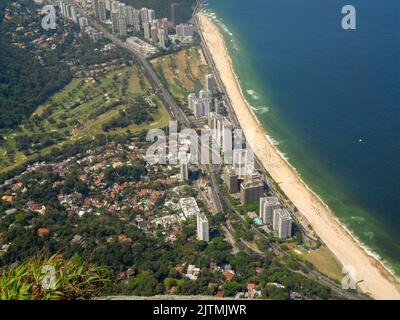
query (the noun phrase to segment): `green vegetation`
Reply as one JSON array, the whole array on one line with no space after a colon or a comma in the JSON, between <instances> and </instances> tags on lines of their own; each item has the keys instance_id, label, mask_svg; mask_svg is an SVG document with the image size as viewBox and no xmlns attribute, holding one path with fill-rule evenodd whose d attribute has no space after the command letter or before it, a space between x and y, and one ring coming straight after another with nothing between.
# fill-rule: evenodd
<instances>
[{"instance_id":1,"label":"green vegetation","mask_svg":"<svg viewBox=\"0 0 400 320\"><path fill-rule=\"evenodd\" d=\"M79 36L78 30L75 24L58 19L56 29L47 31L42 28L36 12L37 7L30 1L6 1L2 4L5 11L0 11L1 16L7 14L7 19L0 18L0 129L15 128L23 121L27 121L32 112L52 95L64 87L72 80L73 76L90 66L96 65L111 61L116 62L133 60L123 49L115 49L104 52L100 52L106 41L95 44L83 37Z\"/></svg>"},{"instance_id":2,"label":"green vegetation","mask_svg":"<svg viewBox=\"0 0 400 320\"><path fill-rule=\"evenodd\" d=\"M343 278L343 274L342 274L340 265L331 252L326 246L322 246L319 250L311 250L307 251L303 249L299 248L292 250L291 253L297 258L301 260L309 263L320 272L325 275L334 280L339 281Z\"/></svg>"},{"instance_id":3,"label":"green vegetation","mask_svg":"<svg viewBox=\"0 0 400 320\"><path fill-rule=\"evenodd\" d=\"M15 130L10 131L0 143L0 164L2 164L1 172L5 172L15 168L39 155L46 155L55 147L64 148L66 144L73 143L84 138L93 138L97 135L105 133L109 135L120 135L129 132L138 132L148 129L165 127L170 119L168 113L161 100L153 95L147 80L136 66L111 71L104 76L94 78L90 77L73 79L64 89L50 98L35 111L30 118L25 121ZM148 97L148 102L143 98L144 94Z\"/></svg>"},{"instance_id":4,"label":"green vegetation","mask_svg":"<svg viewBox=\"0 0 400 320\"><path fill-rule=\"evenodd\" d=\"M251 204L243 205L239 204L235 206L238 211L242 214L246 214L248 212L258 212L259 210L259 203L253 203Z\"/></svg>"},{"instance_id":5,"label":"green vegetation","mask_svg":"<svg viewBox=\"0 0 400 320\"><path fill-rule=\"evenodd\" d=\"M209 66L205 62L203 55L199 47L195 46L188 49L185 49L173 54L160 57L151 61L153 66L179 104L183 105L187 105L187 98L188 94L199 91L203 88L206 74L210 72Z\"/></svg>"},{"instance_id":6,"label":"green vegetation","mask_svg":"<svg viewBox=\"0 0 400 320\"><path fill-rule=\"evenodd\" d=\"M14 127L20 122L24 115L30 114L36 106L45 100L47 96L62 88L72 77L67 65L58 62L63 59L63 51L67 51L67 45L70 45L72 38L68 37L67 42L60 45L59 50L54 50L48 53L48 59L41 63L35 58L33 49L24 45L16 46L13 43L24 37L18 33L13 37L10 31L14 31L21 21L4 19L1 16L0 31L0 128L10 127ZM25 2L23 7L17 12L17 8L13 8L10 1L5 1L4 6L21 17L25 17L22 22L23 26L32 23L37 18L26 14L35 8L30 1ZM0 14L5 14L1 10Z\"/></svg>"},{"instance_id":7,"label":"green vegetation","mask_svg":"<svg viewBox=\"0 0 400 320\"><path fill-rule=\"evenodd\" d=\"M104 291L108 289L112 283L112 279L111 275L106 268L96 266L76 257L70 259L65 261L56 255L46 259L43 255L36 258L32 258L16 266L11 266L0 270L0 300L65 300L88 299L101 295ZM54 267L54 289L43 287L43 283L51 285L50 273L44 272L46 266Z\"/></svg>"}]
</instances>

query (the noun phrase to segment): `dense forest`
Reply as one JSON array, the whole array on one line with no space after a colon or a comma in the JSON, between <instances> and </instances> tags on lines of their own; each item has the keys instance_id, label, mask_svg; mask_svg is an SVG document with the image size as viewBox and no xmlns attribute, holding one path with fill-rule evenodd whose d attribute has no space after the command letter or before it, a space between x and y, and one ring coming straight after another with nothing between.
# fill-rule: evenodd
<instances>
[{"instance_id":1,"label":"dense forest","mask_svg":"<svg viewBox=\"0 0 400 320\"><path fill-rule=\"evenodd\" d=\"M29 50L17 48L3 40L0 44L0 108L1 112L0 117L0 128L12 127L16 127L25 115L30 115L39 104L43 102L52 94L65 86L70 81L72 77L68 69L60 65L45 69L38 62L33 59Z\"/></svg>"},{"instance_id":2,"label":"dense forest","mask_svg":"<svg viewBox=\"0 0 400 320\"><path fill-rule=\"evenodd\" d=\"M65 25L62 20L58 19L58 29L46 31L40 27L40 18L35 11L36 7L31 0L12 2L7 0L0 3L0 129L17 127L23 119L29 117L36 107L45 101L53 94L65 86L73 77L70 66L65 62L72 62L72 64L86 65L96 63L101 63L95 54L90 50L93 45L87 41L82 41L76 45L77 40L74 36L74 32L78 31L75 26ZM137 8L146 7L155 9L158 18L165 17L171 18L171 3L176 2L180 4L180 21L186 21L190 19L194 0L124 0L125 3L130 4ZM45 39L53 36L62 38L63 42L59 43L56 48L39 48L32 43L41 37ZM34 36L29 35L34 30ZM3 18L8 13L7 19Z\"/></svg>"},{"instance_id":3,"label":"dense forest","mask_svg":"<svg viewBox=\"0 0 400 320\"><path fill-rule=\"evenodd\" d=\"M180 18L182 22L187 21L191 18L192 14L192 7L196 0L121 0L125 3L131 5L136 8L146 7L150 9L154 9L156 12L156 18L161 18L166 17L171 20L171 3L180 3Z\"/></svg>"},{"instance_id":4,"label":"dense forest","mask_svg":"<svg viewBox=\"0 0 400 320\"><path fill-rule=\"evenodd\" d=\"M41 104L71 81L75 72L89 66L117 59L124 59L129 58L129 54L122 50L113 50L106 55L99 53L99 49L104 46L104 42L94 43L80 36L78 26L60 19L57 20L57 29L46 31L41 28L41 17L36 14L37 7L30 1L5 2L0 5L5 9L0 9L0 53L0 129L17 127L24 119L30 116L37 106Z\"/></svg>"},{"instance_id":5,"label":"dense forest","mask_svg":"<svg viewBox=\"0 0 400 320\"><path fill-rule=\"evenodd\" d=\"M149 123L154 120L151 114L157 112L157 105L149 105L143 97L137 97L136 100L127 102L128 104L125 109L120 111L117 117L114 117L110 120L102 125L103 132L108 132L112 129L119 128L125 128L133 124L138 125L144 123Z\"/></svg>"},{"instance_id":6,"label":"dense forest","mask_svg":"<svg viewBox=\"0 0 400 320\"><path fill-rule=\"evenodd\" d=\"M68 67L49 57L48 61L52 63L46 66L40 64L31 48L27 47L23 48L15 46L13 43L12 31L22 24L17 19L11 20L0 18L0 82L0 128L13 127L19 124L23 117L30 114L38 104L42 103L47 97L61 88L72 79ZM26 2L27 10L32 8L30 2ZM5 7L10 5L6 0ZM28 17L26 23L31 23ZM4 14L1 9L0 13Z\"/></svg>"}]
</instances>

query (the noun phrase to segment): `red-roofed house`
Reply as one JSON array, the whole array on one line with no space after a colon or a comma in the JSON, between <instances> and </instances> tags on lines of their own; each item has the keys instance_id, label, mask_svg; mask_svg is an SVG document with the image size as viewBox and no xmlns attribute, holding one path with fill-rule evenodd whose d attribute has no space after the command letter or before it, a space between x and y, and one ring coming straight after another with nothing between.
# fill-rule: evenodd
<instances>
[{"instance_id":1,"label":"red-roofed house","mask_svg":"<svg viewBox=\"0 0 400 320\"><path fill-rule=\"evenodd\" d=\"M254 283L250 283L247 285L248 293L248 298L250 299L254 299L255 295L255 293L256 285Z\"/></svg>"},{"instance_id":2,"label":"red-roofed house","mask_svg":"<svg viewBox=\"0 0 400 320\"><path fill-rule=\"evenodd\" d=\"M232 272L226 271L222 273L224 274L224 275L228 281L231 281L233 279L234 275L235 274L230 273Z\"/></svg>"},{"instance_id":3,"label":"red-roofed house","mask_svg":"<svg viewBox=\"0 0 400 320\"><path fill-rule=\"evenodd\" d=\"M46 228L39 228L37 231L38 236L41 238L42 238L48 234L49 232L50 231Z\"/></svg>"}]
</instances>

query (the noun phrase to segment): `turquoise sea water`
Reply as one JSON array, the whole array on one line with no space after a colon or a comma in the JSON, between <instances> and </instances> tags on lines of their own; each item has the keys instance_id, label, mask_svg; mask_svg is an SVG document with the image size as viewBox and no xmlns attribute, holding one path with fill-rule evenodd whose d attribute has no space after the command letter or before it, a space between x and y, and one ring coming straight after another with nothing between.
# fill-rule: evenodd
<instances>
[{"instance_id":1,"label":"turquoise sea water","mask_svg":"<svg viewBox=\"0 0 400 320\"><path fill-rule=\"evenodd\" d=\"M243 91L260 121L304 180L324 201L357 238L387 266L399 276L400 270L400 0L353 0L349 1L331 0L210 0L206 11L215 14L215 20L223 32ZM351 3L357 10L357 29L345 31L341 27L341 7Z\"/></svg>"}]
</instances>

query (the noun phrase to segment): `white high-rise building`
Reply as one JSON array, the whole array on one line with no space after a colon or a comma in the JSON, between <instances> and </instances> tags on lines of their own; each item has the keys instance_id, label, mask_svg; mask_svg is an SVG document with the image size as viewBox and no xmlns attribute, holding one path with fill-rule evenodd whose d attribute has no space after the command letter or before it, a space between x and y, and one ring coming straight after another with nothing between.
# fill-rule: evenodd
<instances>
[{"instance_id":1,"label":"white high-rise building","mask_svg":"<svg viewBox=\"0 0 400 320\"><path fill-rule=\"evenodd\" d=\"M105 1L103 0L93 0L92 3L92 5L94 13L96 19L98 19L103 22L106 21L106 12Z\"/></svg>"},{"instance_id":2,"label":"white high-rise building","mask_svg":"<svg viewBox=\"0 0 400 320\"><path fill-rule=\"evenodd\" d=\"M221 102L218 98L215 98L214 101L214 112L218 114L219 112L220 114L220 105L222 104L222 100Z\"/></svg>"},{"instance_id":3,"label":"white high-rise building","mask_svg":"<svg viewBox=\"0 0 400 320\"><path fill-rule=\"evenodd\" d=\"M147 8L143 8L139 11L141 12L141 17L142 27L145 28L145 24L148 23L149 23L148 13L148 9Z\"/></svg>"},{"instance_id":4,"label":"white high-rise building","mask_svg":"<svg viewBox=\"0 0 400 320\"><path fill-rule=\"evenodd\" d=\"M118 10L120 14L121 15L125 16L126 14L126 5L123 3L119 2L118 5Z\"/></svg>"},{"instance_id":5,"label":"white high-rise building","mask_svg":"<svg viewBox=\"0 0 400 320\"><path fill-rule=\"evenodd\" d=\"M155 11L153 9L149 9L148 12L148 21L151 22L156 19Z\"/></svg>"},{"instance_id":6,"label":"white high-rise building","mask_svg":"<svg viewBox=\"0 0 400 320\"><path fill-rule=\"evenodd\" d=\"M209 115L212 109L214 100L213 99L213 95L211 91L205 90L201 90L199 94L199 95L198 99L195 94L191 93L193 94L188 95L188 104L189 108L194 114L196 118L198 118Z\"/></svg>"},{"instance_id":7,"label":"white high-rise building","mask_svg":"<svg viewBox=\"0 0 400 320\"><path fill-rule=\"evenodd\" d=\"M244 149L234 149L233 152L233 156L232 161L233 167L237 175L241 178L243 177L244 169L246 165L246 154Z\"/></svg>"},{"instance_id":8,"label":"white high-rise building","mask_svg":"<svg viewBox=\"0 0 400 320\"><path fill-rule=\"evenodd\" d=\"M141 14L140 10L134 9L133 16L133 28L135 32L139 32L141 29L140 18Z\"/></svg>"},{"instance_id":9,"label":"white high-rise building","mask_svg":"<svg viewBox=\"0 0 400 320\"><path fill-rule=\"evenodd\" d=\"M152 26L157 28L157 31L160 27L160 21L157 19L153 19L151 22L151 24Z\"/></svg>"},{"instance_id":10,"label":"white high-rise building","mask_svg":"<svg viewBox=\"0 0 400 320\"><path fill-rule=\"evenodd\" d=\"M204 213L201 212L197 214L197 239L201 241L209 241L209 223L207 218Z\"/></svg>"},{"instance_id":11,"label":"white high-rise building","mask_svg":"<svg viewBox=\"0 0 400 320\"><path fill-rule=\"evenodd\" d=\"M127 34L127 24L125 15L120 13L119 16L119 35L122 36L126 36Z\"/></svg>"},{"instance_id":12,"label":"white high-rise building","mask_svg":"<svg viewBox=\"0 0 400 320\"><path fill-rule=\"evenodd\" d=\"M193 112L195 117L197 118L201 118L204 114L204 107L202 102L197 99L196 99L193 104Z\"/></svg>"},{"instance_id":13,"label":"white high-rise building","mask_svg":"<svg viewBox=\"0 0 400 320\"><path fill-rule=\"evenodd\" d=\"M211 131L213 139L221 146L222 142L223 131L222 130L222 125L225 120L227 120L225 117L214 112L210 112L208 116L209 120L209 126L212 131Z\"/></svg>"},{"instance_id":14,"label":"white high-rise building","mask_svg":"<svg viewBox=\"0 0 400 320\"><path fill-rule=\"evenodd\" d=\"M110 11L112 10L112 6L113 0L105 0L105 6L106 10Z\"/></svg>"},{"instance_id":15,"label":"white high-rise building","mask_svg":"<svg viewBox=\"0 0 400 320\"><path fill-rule=\"evenodd\" d=\"M120 30L120 16L119 11L114 8L111 13L112 28L112 32L115 34L119 34Z\"/></svg>"},{"instance_id":16,"label":"white high-rise building","mask_svg":"<svg viewBox=\"0 0 400 320\"><path fill-rule=\"evenodd\" d=\"M167 36L169 33L169 23L167 18L163 18L161 22L162 26L162 27L166 33Z\"/></svg>"},{"instance_id":17,"label":"white high-rise building","mask_svg":"<svg viewBox=\"0 0 400 320\"><path fill-rule=\"evenodd\" d=\"M260 198L260 210L259 215L262 220L264 224L268 224L272 225L273 224L274 210L279 209L280 207L280 203L278 199L276 197L270 196L271 197L266 197Z\"/></svg>"},{"instance_id":18,"label":"white high-rise building","mask_svg":"<svg viewBox=\"0 0 400 320\"><path fill-rule=\"evenodd\" d=\"M134 13L135 9L133 7L129 6L125 6L125 10L126 20L128 26L133 26L134 22Z\"/></svg>"},{"instance_id":19,"label":"white high-rise building","mask_svg":"<svg viewBox=\"0 0 400 320\"><path fill-rule=\"evenodd\" d=\"M67 11L67 4L65 2L61 1L60 4L60 8L61 14L62 16L66 17L68 16Z\"/></svg>"},{"instance_id":20,"label":"white high-rise building","mask_svg":"<svg viewBox=\"0 0 400 320\"><path fill-rule=\"evenodd\" d=\"M118 11L119 9L120 2L115 0L116 1L112 1L111 4L111 11L114 10Z\"/></svg>"},{"instance_id":21,"label":"white high-rise building","mask_svg":"<svg viewBox=\"0 0 400 320\"><path fill-rule=\"evenodd\" d=\"M230 121L225 117L214 112L211 112L208 114L209 118L209 125L213 139L217 142L225 156L225 164L233 164L231 157L233 146L233 127Z\"/></svg>"},{"instance_id":22,"label":"white high-rise building","mask_svg":"<svg viewBox=\"0 0 400 320\"><path fill-rule=\"evenodd\" d=\"M203 105L203 115L207 115L211 112L213 105L213 96L211 91L205 90L201 90L199 94L199 100Z\"/></svg>"},{"instance_id":23,"label":"white high-rise building","mask_svg":"<svg viewBox=\"0 0 400 320\"><path fill-rule=\"evenodd\" d=\"M280 239L284 239L290 237L292 232L292 219L288 211L284 209L275 209L274 212L273 222L273 226L274 230L278 231L278 235Z\"/></svg>"},{"instance_id":24,"label":"white high-rise building","mask_svg":"<svg viewBox=\"0 0 400 320\"><path fill-rule=\"evenodd\" d=\"M184 161L180 163L180 175L181 181L187 181L189 178L189 166L187 161Z\"/></svg>"},{"instance_id":25,"label":"white high-rise building","mask_svg":"<svg viewBox=\"0 0 400 320\"><path fill-rule=\"evenodd\" d=\"M207 74L206 77L206 90L210 91L212 92L214 88L215 82L214 76L211 74Z\"/></svg>"},{"instance_id":26,"label":"white high-rise building","mask_svg":"<svg viewBox=\"0 0 400 320\"><path fill-rule=\"evenodd\" d=\"M178 3L172 3L171 6L171 15L172 23L174 27L178 24L179 24L181 20L180 17L180 4Z\"/></svg>"},{"instance_id":27,"label":"white high-rise building","mask_svg":"<svg viewBox=\"0 0 400 320\"><path fill-rule=\"evenodd\" d=\"M196 94L192 93L188 95L188 106L189 108L193 113L194 109L194 103L195 103L197 99Z\"/></svg>"},{"instance_id":28,"label":"white high-rise building","mask_svg":"<svg viewBox=\"0 0 400 320\"><path fill-rule=\"evenodd\" d=\"M193 25L187 24L180 24L176 26L176 34L177 38L182 40L185 38L192 38L194 34L194 29Z\"/></svg>"},{"instance_id":29,"label":"white high-rise building","mask_svg":"<svg viewBox=\"0 0 400 320\"><path fill-rule=\"evenodd\" d=\"M167 38L165 30L160 28L158 31L159 46L163 49L167 49L166 45L167 43Z\"/></svg>"},{"instance_id":30,"label":"white high-rise building","mask_svg":"<svg viewBox=\"0 0 400 320\"><path fill-rule=\"evenodd\" d=\"M73 20L76 23L78 23L78 16L76 8L74 5L65 3L66 2L60 2L59 8L60 7L60 14L66 18Z\"/></svg>"},{"instance_id":31,"label":"white high-rise building","mask_svg":"<svg viewBox=\"0 0 400 320\"><path fill-rule=\"evenodd\" d=\"M258 178L259 175L257 171L255 170L254 165L254 154L253 154L251 149L233 149L232 162L234 168L236 173L239 177L240 178L244 179L245 178Z\"/></svg>"},{"instance_id":32,"label":"white high-rise building","mask_svg":"<svg viewBox=\"0 0 400 320\"><path fill-rule=\"evenodd\" d=\"M151 42L156 43L158 43L158 29L154 26L152 26L150 30L151 34Z\"/></svg>"},{"instance_id":33,"label":"white high-rise building","mask_svg":"<svg viewBox=\"0 0 400 320\"><path fill-rule=\"evenodd\" d=\"M222 123L221 126L221 130L222 138L221 136L222 142L222 150L224 153L224 157L225 157L224 161L227 163L231 163L232 152L233 146L233 127L231 123L228 119L225 118Z\"/></svg>"},{"instance_id":34,"label":"white high-rise building","mask_svg":"<svg viewBox=\"0 0 400 320\"><path fill-rule=\"evenodd\" d=\"M77 14L76 7L72 5L71 7L70 5L70 18L76 23L78 23L78 18Z\"/></svg>"},{"instance_id":35,"label":"white high-rise building","mask_svg":"<svg viewBox=\"0 0 400 320\"><path fill-rule=\"evenodd\" d=\"M201 90L199 93L199 98L202 99L211 98L212 96L212 92L207 90Z\"/></svg>"},{"instance_id":36,"label":"white high-rise building","mask_svg":"<svg viewBox=\"0 0 400 320\"><path fill-rule=\"evenodd\" d=\"M144 30L144 36L147 41L151 41L151 36L150 23L146 22L143 26Z\"/></svg>"}]
</instances>

